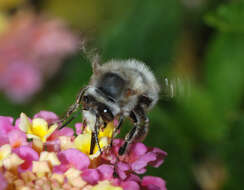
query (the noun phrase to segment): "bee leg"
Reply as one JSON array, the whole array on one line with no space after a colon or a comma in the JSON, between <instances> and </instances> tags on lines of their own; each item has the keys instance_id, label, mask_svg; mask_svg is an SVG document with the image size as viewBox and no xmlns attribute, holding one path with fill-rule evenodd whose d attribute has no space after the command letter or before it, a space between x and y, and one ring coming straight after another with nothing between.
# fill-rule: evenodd
<instances>
[{"instance_id":1,"label":"bee leg","mask_svg":"<svg viewBox=\"0 0 244 190\"><path fill-rule=\"evenodd\" d=\"M127 147L129 144L134 138L136 132L139 125L139 118L135 112L133 110L130 115L130 117L132 120L134 124L134 127L130 130L128 134L126 135L124 144L120 147L119 151L119 155L123 155L126 151Z\"/></svg>"},{"instance_id":2,"label":"bee leg","mask_svg":"<svg viewBox=\"0 0 244 190\"><path fill-rule=\"evenodd\" d=\"M80 113L80 111L78 112L67 121L60 126L59 129L61 129L66 126L71 122L72 122L72 120L76 118Z\"/></svg>"},{"instance_id":3,"label":"bee leg","mask_svg":"<svg viewBox=\"0 0 244 190\"><path fill-rule=\"evenodd\" d=\"M125 153L128 146L130 144L136 140L139 141L143 140L147 134L148 130L149 122L149 120L144 111L142 107L138 106L131 112L130 117L134 123L134 126L128 134L126 135L124 144L120 147L119 151L119 155L123 155Z\"/></svg>"},{"instance_id":4,"label":"bee leg","mask_svg":"<svg viewBox=\"0 0 244 190\"><path fill-rule=\"evenodd\" d=\"M94 131L92 132L91 143L90 150L90 154L94 154L93 153L95 146L95 142L97 145L100 153L102 153L102 150L99 143L98 134L98 130L99 126L98 117L96 119L95 128L94 126Z\"/></svg>"},{"instance_id":5,"label":"bee leg","mask_svg":"<svg viewBox=\"0 0 244 190\"><path fill-rule=\"evenodd\" d=\"M65 117L58 121L58 123L62 123L70 117L70 115L78 109L81 103L81 100L87 88L82 88L84 89L81 89L76 99L75 103L71 105L66 113ZM72 117L68 122L68 123L72 121L75 117ZM66 123L64 124L59 128L63 128L66 124L67 125Z\"/></svg>"},{"instance_id":6,"label":"bee leg","mask_svg":"<svg viewBox=\"0 0 244 190\"><path fill-rule=\"evenodd\" d=\"M124 118L122 115L119 119L119 121L118 126L114 129L111 140L110 145L111 148L113 144L113 140L118 134L124 120Z\"/></svg>"},{"instance_id":7,"label":"bee leg","mask_svg":"<svg viewBox=\"0 0 244 190\"><path fill-rule=\"evenodd\" d=\"M89 154L91 155L91 153L92 155L94 150L96 141L95 138L95 132L92 132L91 136L92 135L91 137L90 150Z\"/></svg>"},{"instance_id":8,"label":"bee leg","mask_svg":"<svg viewBox=\"0 0 244 190\"><path fill-rule=\"evenodd\" d=\"M141 123L140 121L140 126L137 132L134 140L137 141L143 141L147 135L148 134L149 126L149 119L145 113L144 110L141 113L140 119Z\"/></svg>"}]
</instances>

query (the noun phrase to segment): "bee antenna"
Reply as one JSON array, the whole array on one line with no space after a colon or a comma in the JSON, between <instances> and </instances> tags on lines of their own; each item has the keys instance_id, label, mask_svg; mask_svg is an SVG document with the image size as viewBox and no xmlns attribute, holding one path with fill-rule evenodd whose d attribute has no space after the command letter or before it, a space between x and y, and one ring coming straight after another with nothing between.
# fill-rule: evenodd
<instances>
[{"instance_id":1,"label":"bee antenna","mask_svg":"<svg viewBox=\"0 0 244 190\"><path fill-rule=\"evenodd\" d=\"M86 59L91 63L93 64L94 63L98 64L99 62L100 64L100 57L98 53L97 52L98 50L94 48L92 49L88 49L88 44L86 40L83 40L81 43L81 48L82 54L85 58Z\"/></svg>"}]
</instances>

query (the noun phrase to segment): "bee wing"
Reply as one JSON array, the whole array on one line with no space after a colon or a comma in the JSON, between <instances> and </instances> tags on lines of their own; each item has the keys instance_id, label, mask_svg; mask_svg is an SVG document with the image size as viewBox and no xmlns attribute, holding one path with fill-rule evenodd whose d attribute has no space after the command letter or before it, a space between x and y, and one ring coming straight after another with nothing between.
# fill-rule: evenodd
<instances>
[{"instance_id":1,"label":"bee wing","mask_svg":"<svg viewBox=\"0 0 244 190\"><path fill-rule=\"evenodd\" d=\"M162 99L168 100L172 99L176 97L183 96L189 96L190 94L190 81L185 79L183 79L179 77L177 77L170 79L166 77L163 77L163 80L161 80L160 85L161 89L159 97Z\"/></svg>"}]
</instances>

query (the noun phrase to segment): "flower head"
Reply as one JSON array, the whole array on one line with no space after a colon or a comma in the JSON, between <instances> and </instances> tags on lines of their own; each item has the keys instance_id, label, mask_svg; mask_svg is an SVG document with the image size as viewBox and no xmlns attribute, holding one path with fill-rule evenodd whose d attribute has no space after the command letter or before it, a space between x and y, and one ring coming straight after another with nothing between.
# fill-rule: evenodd
<instances>
[{"instance_id":1,"label":"flower head","mask_svg":"<svg viewBox=\"0 0 244 190\"><path fill-rule=\"evenodd\" d=\"M16 103L22 103L27 101L42 88L45 81L58 71L62 64L62 59L68 55L74 53L77 49L79 41L78 37L73 34L61 20L47 18L43 15L38 15L28 12L23 12L7 17L0 13L0 90L12 101ZM21 1L19 0L4 0L4 2ZM0 5L0 10L1 8L1 0Z\"/></svg>"},{"instance_id":2,"label":"flower head","mask_svg":"<svg viewBox=\"0 0 244 190\"><path fill-rule=\"evenodd\" d=\"M115 126L113 122L109 123L106 128L99 130L98 135L99 143L102 149L102 154L95 146L94 154L90 155L91 137L90 127L78 128L80 133L76 138L72 129L66 128L59 130L56 125L48 126L59 119L54 113L43 111L34 116L32 119L22 113L20 119L16 119L15 126L12 125L13 119L9 117L0 117L0 129L5 133L7 137L0 145L0 184L0 188L12 187L14 189L54 189L67 190L71 189L92 190L102 189L113 190L141 190L166 190L165 181L158 177L148 176L140 177L140 174L145 173L147 166L159 167L167 154L163 150L156 148L148 148L142 143L132 143L127 154L122 156L118 156L118 151L124 140L115 139L112 147L108 147L111 140L113 131ZM75 126L84 127L80 123ZM32 141L27 141L27 138L32 138Z\"/></svg>"}]
</instances>

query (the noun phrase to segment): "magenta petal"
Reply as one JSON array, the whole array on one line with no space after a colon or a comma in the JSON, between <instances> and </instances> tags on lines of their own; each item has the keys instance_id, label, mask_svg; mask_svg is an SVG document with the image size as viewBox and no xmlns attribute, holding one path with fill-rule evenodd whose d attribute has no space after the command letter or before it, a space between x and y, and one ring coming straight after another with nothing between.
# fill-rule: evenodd
<instances>
[{"instance_id":1,"label":"magenta petal","mask_svg":"<svg viewBox=\"0 0 244 190\"><path fill-rule=\"evenodd\" d=\"M141 185L147 189L148 190L167 190L165 181L159 177L148 176L144 176L146 177L143 177Z\"/></svg>"},{"instance_id":2,"label":"magenta petal","mask_svg":"<svg viewBox=\"0 0 244 190\"><path fill-rule=\"evenodd\" d=\"M136 175L132 174L130 174L130 176L125 180L128 181L134 181L138 183L142 182L141 181L140 177Z\"/></svg>"},{"instance_id":3,"label":"magenta petal","mask_svg":"<svg viewBox=\"0 0 244 190\"><path fill-rule=\"evenodd\" d=\"M5 190L7 187L7 182L1 172L0 175L0 190Z\"/></svg>"},{"instance_id":4,"label":"magenta petal","mask_svg":"<svg viewBox=\"0 0 244 190\"><path fill-rule=\"evenodd\" d=\"M73 129L66 127L65 127L60 130L58 130L59 134L59 136L67 136L71 137L75 134L74 133Z\"/></svg>"},{"instance_id":5,"label":"magenta petal","mask_svg":"<svg viewBox=\"0 0 244 190\"><path fill-rule=\"evenodd\" d=\"M119 124L119 121L116 119L114 119L113 124L116 128Z\"/></svg>"},{"instance_id":6,"label":"magenta petal","mask_svg":"<svg viewBox=\"0 0 244 190\"><path fill-rule=\"evenodd\" d=\"M8 122L11 126L14 120L12 117L4 116L0 116L0 120L3 120L1 119L8 121Z\"/></svg>"},{"instance_id":7,"label":"magenta petal","mask_svg":"<svg viewBox=\"0 0 244 190\"><path fill-rule=\"evenodd\" d=\"M55 113L47 111L41 111L33 116L35 117L33 118L41 118L47 121L48 123L49 124L50 124L58 120L58 117Z\"/></svg>"},{"instance_id":8,"label":"magenta petal","mask_svg":"<svg viewBox=\"0 0 244 190\"><path fill-rule=\"evenodd\" d=\"M81 170L87 169L90 164L90 161L87 155L83 154L83 153L76 149L71 148L63 151L58 154L58 157L62 164L67 165L71 165L75 167L76 169Z\"/></svg>"},{"instance_id":9,"label":"magenta petal","mask_svg":"<svg viewBox=\"0 0 244 190\"><path fill-rule=\"evenodd\" d=\"M147 153L139 158L139 159L132 163L131 166L132 170L139 174L141 174L145 172L146 170L144 169L148 164L151 160L152 161L156 160L156 155L154 153L150 152Z\"/></svg>"},{"instance_id":10,"label":"magenta petal","mask_svg":"<svg viewBox=\"0 0 244 190\"><path fill-rule=\"evenodd\" d=\"M20 119L21 118L17 118L15 121L15 124L14 124L17 129L19 129Z\"/></svg>"},{"instance_id":11,"label":"magenta petal","mask_svg":"<svg viewBox=\"0 0 244 190\"><path fill-rule=\"evenodd\" d=\"M84 180L88 183L92 185L97 184L100 178L99 172L95 169L87 169L82 172L82 176L83 180Z\"/></svg>"},{"instance_id":12,"label":"magenta petal","mask_svg":"<svg viewBox=\"0 0 244 190\"><path fill-rule=\"evenodd\" d=\"M13 124L12 126L13 118L10 117L0 116L0 134L4 136L8 134L7 133L13 129Z\"/></svg>"},{"instance_id":13,"label":"magenta petal","mask_svg":"<svg viewBox=\"0 0 244 190\"><path fill-rule=\"evenodd\" d=\"M157 168L163 163L165 158L167 155L167 153L162 150L158 148L154 148L151 150L156 156L156 160L153 161L148 164L150 165Z\"/></svg>"},{"instance_id":14,"label":"magenta petal","mask_svg":"<svg viewBox=\"0 0 244 190\"><path fill-rule=\"evenodd\" d=\"M59 152L61 148L60 146L60 142L59 139L55 139L57 140L48 141L45 143L45 147L47 151L52 152Z\"/></svg>"},{"instance_id":15,"label":"magenta petal","mask_svg":"<svg viewBox=\"0 0 244 190\"><path fill-rule=\"evenodd\" d=\"M97 169L99 171L101 178L101 180L108 180L113 178L113 175L114 169L112 165L102 164L104 165L100 165Z\"/></svg>"},{"instance_id":16,"label":"magenta petal","mask_svg":"<svg viewBox=\"0 0 244 190\"><path fill-rule=\"evenodd\" d=\"M53 173L57 173L62 174L66 172L69 168L69 165L65 164L67 165L61 164L59 165L54 167L53 169Z\"/></svg>"},{"instance_id":17,"label":"magenta petal","mask_svg":"<svg viewBox=\"0 0 244 190\"><path fill-rule=\"evenodd\" d=\"M76 123L75 126L77 136L78 135L82 133L83 125L82 123Z\"/></svg>"},{"instance_id":18,"label":"magenta petal","mask_svg":"<svg viewBox=\"0 0 244 190\"><path fill-rule=\"evenodd\" d=\"M65 127L59 130L54 131L52 135L47 139L49 140L56 140L61 136L67 136L72 137L74 133L73 129Z\"/></svg>"},{"instance_id":19,"label":"magenta petal","mask_svg":"<svg viewBox=\"0 0 244 190\"><path fill-rule=\"evenodd\" d=\"M3 144L8 144L9 142L8 138L6 137L8 136L2 136L4 135L0 134L0 146L5 145Z\"/></svg>"},{"instance_id":20,"label":"magenta petal","mask_svg":"<svg viewBox=\"0 0 244 190\"><path fill-rule=\"evenodd\" d=\"M116 171L121 179L123 180L126 179L127 175L125 172L126 170L127 172L130 168L128 164L122 162L118 162L117 165L117 171Z\"/></svg>"},{"instance_id":21,"label":"magenta petal","mask_svg":"<svg viewBox=\"0 0 244 190\"><path fill-rule=\"evenodd\" d=\"M123 189L124 190L140 190L140 188L138 184L136 183L138 182L132 181L124 181L126 182L122 182L121 185Z\"/></svg>"},{"instance_id":22,"label":"magenta petal","mask_svg":"<svg viewBox=\"0 0 244 190\"><path fill-rule=\"evenodd\" d=\"M13 152L17 154L19 157L25 161L19 168L19 172L28 171L26 170L31 170L32 168L32 161L36 161L39 160L39 156L38 153L28 146L21 146L21 147L14 149Z\"/></svg>"},{"instance_id":23,"label":"magenta petal","mask_svg":"<svg viewBox=\"0 0 244 190\"><path fill-rule=\"evenodd\" d=\"M114 153L118 153L119 149L122 145L124 141L120 139L115 139L113 140L113 144L112 148Z\"/></svg>"},{"instance_id":24,"label":"magenta petal","mask_svg":"<svg viewBox=\"0 0 244 190\"><path fill-rule=\"evenodd\" d=\"M25 133L24 133L21 131L17 129L15 129L11 130L8 134L8 137L10 145L15 148L16 147L18 147L22 145L26 145L27 143L26 138L27 138Z\"/></svg>"},{"instance_id":25,"label":"magenta petal","mask_svg":"<svg viewBox=\"0 0 244 190\"><path fill-rule=\"evenodd\" d=\"M147 152L147 147L142 143L137 143L133 145L132 144L131 151L129 153L129 157L133 159L131 160L134 160L143 155Z\"/></svg>"}]
</instances>

